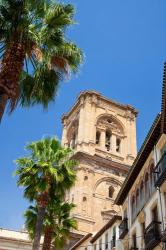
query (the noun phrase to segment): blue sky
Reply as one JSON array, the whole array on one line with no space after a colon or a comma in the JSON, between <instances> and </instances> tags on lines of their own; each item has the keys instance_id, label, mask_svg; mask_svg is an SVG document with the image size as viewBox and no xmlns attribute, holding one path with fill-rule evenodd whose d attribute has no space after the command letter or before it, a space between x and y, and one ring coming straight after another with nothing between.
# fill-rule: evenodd
<instances>
[{"instance_id":1,"label":"blue sky","mask_svg":"<svg viewBox=\"0 0 166 250\"><path fill-rule=\"evenodd\" d=\"M0 195L1 199L0 212L0 227L19 229L23 226L23 212L28 204L23 198L22 193L22 189L16 187L16 179L11 175L16 168L12 160L24 155L24 147L27 142L40 139L44 135L57 135L60 139L61 135L61 117L63 113L69 110L79 92L86 89L95 90L110 98L126 104L130 104L139 110L137 122L137 139L139 148L156 114L160 111L163 68L163 64L166 59L166 4L165 0L156 1L156 0L88 0L72 0L69 2L75 4L77 11L75 19L79 22L68 31L68 36L78 44L83 50L85 54L85 60L77 76L72 77L71 81L66 83L62 83L55 103L50 104L48 111L43 111L40 106L29 109L22 109L18 108L11 116L5 116L0 126Z\"/></svg>"}]
</instances>

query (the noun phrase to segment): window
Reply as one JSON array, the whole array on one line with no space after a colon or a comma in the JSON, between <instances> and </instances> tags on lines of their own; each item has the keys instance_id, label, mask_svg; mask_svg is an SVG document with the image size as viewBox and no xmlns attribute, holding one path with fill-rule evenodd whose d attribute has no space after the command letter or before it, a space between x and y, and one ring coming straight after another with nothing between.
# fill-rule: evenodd
<instances>
[{"instance_id":1,"label":"window","mask_svg":"<svg viewBox=\"0 0 166 250\"><path fill-rule=\"evenodd\" d=\"M120 138L116 138L116 152L120 152L121 146L121 142Z\"/></svg>"},{"instance_id":2,"label":"window","mask_svg":"<svg viewBox=\"0 0 166 250\"><path fill-rule=\"evenodd\" d=\"M109 188L109 198L113 198L114 190L114 189L111 185Z\"/></svg>"},{"instance_id":3,"label":"window","mask_svg":"<svg viewBox=\"0 0 166 250\"><path fill-rule=\"evenodd\" d=\"M150 174L146 173L145 178L145 195L146 201L148 199L150 195L149 182L149 175Z\"/></svg>"},{"instance_id":4,"label":"window","mask_svg":"<svg viewBox=\"0 0 166 250\"><path fill-rule=\"evenodd\" d=\"M124 216L122 217L127 218L127 209L125 209L124 212Z\"/></svg>"},{"instance_id":5,"label":"window","mask_svg":"<svg viewBox=\"0 0 166 250\"><path fill-rule=\"evenodd\" d=\"M144 240L145 232L145 222L141 223L142 236L144 237L142 237Z\"/></svg>"},{"instance_id":6,"label":"window","mask_svg":"<svg viewBox=\"0 0 166 250\"><path fill-rule=\"evenodd\" d=\"M86 202L87 200L87 198L85 197L83 197L83 202Z\"/></svg>"},{"instance_id":7,"label":"window","mask_svg":"<svg viewBox=\"0 0 166 250\"><path fill-rule=\"evenodd\" d=\"M105 249L108 249L108 233L106 233L105 236Z\"/></svg>"},{"instance_id":8,"label":"window","mask_svg":"<svg viewBox=\"0 0 166 250\"><path fill-rule=\"evenodd\" d=\"M113 233L112 242L112 246L115 247L116 237L116 227L114 225L113 229Z\"/></svg>"},{"instance_id":9,"label":"window","mask_svg":"<svg viewBox=\"0 0 166 250\"><path fill-rule=\"evenodd\" d=\"M164 194L164 203L166 209L166 192L162 193Z\"/></svg>"},{"instance_id":10,"label":"window","mask_svg":"<svg viewBox=\"0 0 166 250\"><path fill-rule=\"evenodd\" d=\"M144 203L144 183L142 180L140 187L140 198L141 208Z\"/></svg>"},{"instance_id":11,"label":"window","mask_svg":"<svg viewBox=\"0 0 166 250\"><path fill-rule=\"evenodd\" d=\"M132 214L132 221L135 217L135 197L133 195L131 205L132 210L131 208Z\"/></svg>"},{"instance_id":12,"label":"window","mask_svg":"<svg viewBox=\"0 0 166 250\"><path fill-rule=\"evenodd\" d=\"M85 197L83 197L82 202L82 209L84 212L85 214L87 211L87 198Z\"/></svg>"},{"instance_id":13,"label":"window","mask_svg":"<svg viewBox=\"0 0 166 250\"><path fill-rule=\"evenodd\" d=\"M165 144L161 150L161 156L166 153L166 146Z\"/></svg>"},{"instance_id":14,"label":"window","mask_svg":"<svg viewBox=\"0 0 166 250\"><path fill-rule=\"evenodd\" d=\"M158 213L157 204L152 210L152 220L154 221L158 221Z\"/></svg>"},{"instance_id":15,"label":"window","mask_svg":"<svg viewBox=\"0 0 166 250\"><path fill-rule=\"evenodd\" d=\"M88 180L88 176L84 176L84 181Z\"/></svg>"},{"instance_id":16,"label":"window","mask_svg":"<svg viewBox=\"0 0 166 250\"><path fill-rule=\"evenodd\" d=\"M158 210L157 204L152 210L152 221L154 221L155 223L155 233L158 234L159 234L160 230L161 230L160 225L159 223L156 223L159 222Z\"/></svg>"},{"instance_id":17,"label":"window","mask_svg":"<svg viewBox=\"0 0 166 250\"><path fill-rule=\"evenodd\" d=\"M100 239L99 242L99 250L102 250L102 239Z\"/></svg>"},{"instance_id":18,"label":"window","mask_svg":"<svg viewBox=\"0 0 166 250\"><path fill-rule=\"evenodd\" d=\"M75 149L76 143L76 135L77 134L73 133L70 143L70 148Z\"/></svg>"},{"instance_id":19,"label":"window","mask_svg":"<svg viewBox=\"0 0 166 250\"><path fill-rule=\"evenodd\" d=\"M137 189L136 194L136 204L137 212L140 206L139 193L139 189Z\"/></svg>"},{"instance_id":20,"label":"window","mask_svg":"<svg viewBox=\"0 0 166 250\"><path fill-rule=\"evenodd\" d=\"M152 163L150 167L150 185L151 189L150 187L151 194L154 190L155 186L154 187L155 180L154 167L154 163Z\"/></svg>"},{"instance_id":21,"label":"window","mask_svg":"<svg viewBox=\"0 0 166 250\"><path fill-rule=\"evenodd\" d=\"M135 232L132 236L132 244L133 248L137 248L137 243L136 234Z\"/></svg>"},{"instance_id":22,"label":"window","mask_svg":"<svg viewBox=\"0 0 166 250\"><path fill-rule=\"evenodd\" d=\"M100 132L98 130L96 133L96 144L100 144Z\"/></svg>"},{"instance_id":23,"label":"window","mask_svg":"<svg viewBox=\"0 0 166 250\"><path fill-rule=\"evenodd\" d=\"M106 137L105 146L108 152L109 150L110 152L111 146L111 134L107 129L106 133Z\"/></svg>"}]
</instances>

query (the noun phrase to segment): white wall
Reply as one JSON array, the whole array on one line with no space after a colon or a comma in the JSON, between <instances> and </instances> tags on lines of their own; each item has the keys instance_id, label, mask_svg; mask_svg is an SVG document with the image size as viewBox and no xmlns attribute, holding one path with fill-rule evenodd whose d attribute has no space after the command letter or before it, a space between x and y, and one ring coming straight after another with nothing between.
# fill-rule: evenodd
<instances>
[{"instance_id":1,"label":"white wall","mask_svg":"<svg viewBox=\"0 0 166 250\"><path fill-rule=\"evenodd\" d=\"M113 236L113 228L116 227L116 249L121 250L123 250L123 247L121 241L119 239L119 227L120 221L118 221L115 223L100 236L93 244L93 247L96 243L96 250L99 250L100 248L99 241L100 243L100 239L102 239L102 248L100 249L104 250L105 250L106 243L105 240L106 235L108 232L108 250L111 250L111 243Z\"/></svg>"}]
</instances>

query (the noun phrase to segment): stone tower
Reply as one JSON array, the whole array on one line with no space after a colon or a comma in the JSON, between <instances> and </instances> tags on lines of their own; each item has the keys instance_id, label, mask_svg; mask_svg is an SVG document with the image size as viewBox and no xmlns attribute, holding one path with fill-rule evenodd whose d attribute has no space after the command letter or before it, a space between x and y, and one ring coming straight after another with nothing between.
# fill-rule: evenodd
<instances>
[{"instance_id":1,"label":"stone tower","mask_svg":"<svg viewBox=\"0 0 166 250\"><path fill-rule=\"evenodd\" d=\"M114 203L115 198L132 163L136 155L136 119L137 111L132 107L128 105L124 105L104 97L100 94L94 91L86 91L80 93L76 102L68 113L63 115L62 119L63 125L62 145L72 147L74 151L74 158L78 160L79 164L77 168L77 180L75 185L67 195L67 199L71 202L74 202L77 206L72 215L77 219L78 225L78 231L80 234L93 233L100 229L113 215L120 213L119 207L115 206Z\"/></svg>"}]
</instances>

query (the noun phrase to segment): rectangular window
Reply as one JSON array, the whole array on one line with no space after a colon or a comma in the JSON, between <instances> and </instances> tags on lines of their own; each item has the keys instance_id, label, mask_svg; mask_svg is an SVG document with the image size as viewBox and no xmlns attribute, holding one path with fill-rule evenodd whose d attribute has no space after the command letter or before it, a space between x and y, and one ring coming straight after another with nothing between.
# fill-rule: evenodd
<instances>
[{"instance_id":1,"label":"rectangular window","mask_svg":"<svg viewBox=\"0 0 166 250\"><path fill-rule=\"evenodd\" d=\"M102 239L100 239L99 242L99 250L102 250Z\"/></svg>"},{"instance_id":2,"label":"rectangular window","mask_svg":"<svg viewBox=\"0 0 166 250\"><path fill-rule=\"evenodd\" d=\"M116 237L116 226L114 226L113 229L112 244L112 247L115 247Z\"/></svg>"},{"instance_id":3,"label":"rectangular window","mask_svg":"<svg viewBox=\"0 0 166 250\"><path fill-rule=\"evenodd\" d=\"M166 210L166 192L162 193L164 194L164 206ZM166 211L165 209L165 213L166 215Z\"/></svg>"},{"instance_id":4,"label":"rectangular window","mask_svg":"<svg viewBox=\"0 0 166 250\"><path fill-rule=\"evenodd\" d=\"M133 248L137 248L137 242L136 237L136 233L134 233L132 237L132 242Z\"/></svg>"},{"instance_id":5,"label":"rectangular window","mask_svg":"<svg viewBox=\"0 0 166 250\"><path fill-rule=\"evenodd\" d=\"M141 222L142 234L144 238L145 230L145 222L143 222L142 224Z\"/></svg>"},{"instance_id":6,"label":"rectangular window","mask_svg":"<svg viewBox=\"0 0 166 250\"><path fill-rule=\"evenodd\" d=\"M158 213L157 204L152 210L152 220L154 221L158 221Z\"/></svg>"},{"instance_id":7,"label":"rectangular window","mask_svg":"<svg viewBox=\"0 0 166 250\"><path fill-rule=\"evenodd\" d=\"M127 218L127 209L125 209L124 212L124 218Z\"/></svg>"},{"instance_id":8,"label":"rectangular window","mask_svg":"<svg viewBox=\"0 0 166 250\"><path fill-rule=\"evenodd\" d=\"M143 245L144 245L145 233L145 222L144 222L142 223L141 224L141 233Z\"/></svg>"},{"instance_id":9,"label":"rectangular window","mask_svg":"<svg viewBox=\"0 0 166 250\"><path fill-rule=\"evenodd\" d=\"M106 233L105 236L105 249L108 249L108 233Z\"/></svg>"}]
</instances>

